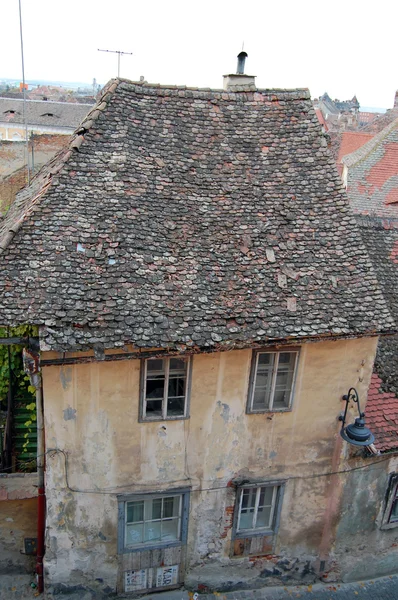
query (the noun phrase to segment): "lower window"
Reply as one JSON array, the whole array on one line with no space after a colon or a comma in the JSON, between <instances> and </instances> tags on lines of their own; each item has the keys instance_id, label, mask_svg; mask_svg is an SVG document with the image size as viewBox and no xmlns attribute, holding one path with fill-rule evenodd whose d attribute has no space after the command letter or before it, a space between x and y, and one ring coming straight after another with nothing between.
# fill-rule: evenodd
<instances>
[{"instance_id":1,"label":"lower window","mask_svg":"<svg viewBox=\"0 0 398 600\"><path fill-rule=\"evenodd\" d=\"M189 492L175 493L127 496L119 498L119 552L126 552L153 547L163 547L173 545L179 545L186 541Z\"/></svg>"},{"instance_id":2,"label":"lower window","mask_svg":"<svg viewBox=\"0 0 398 600\"><path fill-rule=\"evenodd\" d=\"M385 507L382 524L382 529L387 529L395 527L398 527L398 473L393 473L395 474L390 475L389 483L386 495L386 500Z\"/></svg>"},{"instance_id":3,"label":"lower window","mask_svg":"<svg viewBox=\"0 0 398 600\"><path fill-rule=\"evenodd\" d=\"M254 534L274 533L276 529L282 498L282 486L265 483L260 485L253 484L239 488L236 521L236 529L235 534L239 537L249 537Z\"/></svg>"}]
</instances>

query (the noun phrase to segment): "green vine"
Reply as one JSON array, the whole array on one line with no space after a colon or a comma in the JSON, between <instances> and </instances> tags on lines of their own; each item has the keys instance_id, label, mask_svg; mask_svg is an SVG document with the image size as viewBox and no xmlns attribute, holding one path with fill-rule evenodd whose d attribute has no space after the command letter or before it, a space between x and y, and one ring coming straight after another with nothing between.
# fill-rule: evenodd
<instances>
[{"instance_id":1,"label":"green vine","mask_svg":"<svg viewBox=\"0 0 398 600\"><path fill-rule=\"evenodd\" d=\"M23 347L19 345L14 345L8 346L4 344L0 344L0 427L4 428L7 416L8 398L9 385L11 376L12 389L13 395L13 410L23 406L23 410L29 413L29 417L24 423L26 429L23 435L24 441L22 445L22 453L27 452L30 440L30 436L34 430L34 425L36 418L35 388L31 386L29 378L24 372L23 368L22 351ZM0 337L32 337L38 335L37 327L26 325L9 328L0 327ZM26 465L27 469L34 468L34 466Z\"/></svg>"}]
</instances>

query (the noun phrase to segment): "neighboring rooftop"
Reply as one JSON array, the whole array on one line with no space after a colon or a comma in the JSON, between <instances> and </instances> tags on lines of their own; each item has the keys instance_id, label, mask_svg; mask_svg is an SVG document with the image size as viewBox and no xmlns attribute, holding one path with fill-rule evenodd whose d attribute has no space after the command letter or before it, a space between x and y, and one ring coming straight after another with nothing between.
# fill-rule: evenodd
<instances>
[{"instance_id":1,"label":"neighboring rooftop","mask_svg":"<svg viewBox=\"0 0 398 600\"><path fill-rule=\"evenodd\" d=\"M28 125L45 126L49 127L66 128L74 130L87 114L91 107L85 104L46 101L26 100L26 115ZM17 124L24 125L23 112L23 100L19 99L0 98L0 123Z\"/></svg>"},{"instance_id":2,"label":"neighboring rooftop","mask_svg":"<svg viewBox=\"0 0 398 600\"><path fill-rule=\"evenodd\" d=\"M377 274L384 296L395 319L398 318L398 139L398 117L353 153L344 157L342 161L347 171L347 192L358 222L363 239ZM366 409L367 424L376 437L375 447L383 453L398 448L398 337L394 336L380 340Z\"/></svg>"},{"instance_id":3,"label":"neighboring rooftop","mask_svg":"<svg viewBox=\"0 0 398 600\"><path fill-rule=\"evenodd\" d=\"M346 131L341 134L341 140L337 160L337 164L340 174L342 170L342 158L347 155L352 153L369 141L373 136L375 134L367 133L354 132Z\"/></svg>"},{"instance_id":4,"label":"neighboring rooftop","mask_svg":"<svg viewBox=\"0 0 398 600\"><path fill-rule=\"evenodd\" d=\"M398 212L398 117L389 125L354 152L342 158L342 162L348 170L347 187L351 205L354 212L384 218L397 218Z\"/></svg>"},{"instance_id":5,"label":"neighboring rooftop","mask_svg":"<svg viewBox=\"0 0 398 600\"><path fill-rule=\"evenodd\" d=\"M269 341L385 334L395 328L345 197L307 90L265 90L232 92L149 85L115 79L105 89L102 98L77 131L68 148L54 158L18 197L1 228L2 270L0 277L0 322L5 325L27 322L42 324L42 348L65 351L97 346L111 348L131 343L138 347L189 347L221 349L263 344Z\"/></svg>"}]
</instances>

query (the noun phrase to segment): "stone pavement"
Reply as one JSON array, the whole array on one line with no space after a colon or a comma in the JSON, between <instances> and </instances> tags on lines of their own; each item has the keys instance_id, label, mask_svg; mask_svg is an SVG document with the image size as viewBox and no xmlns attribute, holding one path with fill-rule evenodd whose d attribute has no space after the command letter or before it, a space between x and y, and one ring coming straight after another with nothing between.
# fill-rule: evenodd
<instances>
[{"instance_id":1,"label":"stone pavement","mask_svg":"<svg viewBox=\"0 0 398 600\"><path fill-rule=\"evenodd\" d=\"M398 600L398 575L355 583L335 584L315 584L311 586L269 587L253 590L246 590L224 593L201 594L197 596L184 590L177 590L155 594L149 594L137 600L293 600L297 599L304 600ZM36 590L29 585L34 580L28 576L2 575L0 579L0 600L33 600L37 598L41 600L103 600L110 599L109 595L105 596L99 589L76 589L70 593L63 593L38 595ZM123 595L116 598L131 598L131 595Z\"/></svg>"}]
</instances>

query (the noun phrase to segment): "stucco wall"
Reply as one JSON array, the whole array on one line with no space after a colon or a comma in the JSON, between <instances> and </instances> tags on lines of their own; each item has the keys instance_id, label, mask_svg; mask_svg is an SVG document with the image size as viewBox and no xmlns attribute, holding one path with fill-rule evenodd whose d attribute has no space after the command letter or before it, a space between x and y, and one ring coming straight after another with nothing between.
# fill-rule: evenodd
<instances>
[{"instance_id":1,"label":"stucco wall","mask_svg":"<svg viewBox=\"0 0 398 600\"><path fill-rule=\"evenodd\" d=\"M140 360L131 360L62 366L48 366L43 368L46 437L46 448L61 450L47 456L47 540L46 569L50 581L71 583L101 578L112 590L126 565L117 553L117 493L165 490L175 487L192 487L187 552L187 562L192 587L198 582L195 567L219 561L227 568L248 567L252 575L270 579L314 578L320 569L326 569L333 554L343 481L341 477L315 477L340 467L342 456L337 417L342 408L341 396L352 386L356 386L364 403L371 374L377 339L368 339L320 342L301 346L293 407L290 412L246 415L245 411L251 358L250 350L198 355L193 358L190 418L186 420L138 423ZM279 530L268 556L231 558L231 526L236 491L229 483L234 479L267 480L286 480ZM69 487L79 491L67 490L65 464Z\"/></svg>"}]
</instances>

